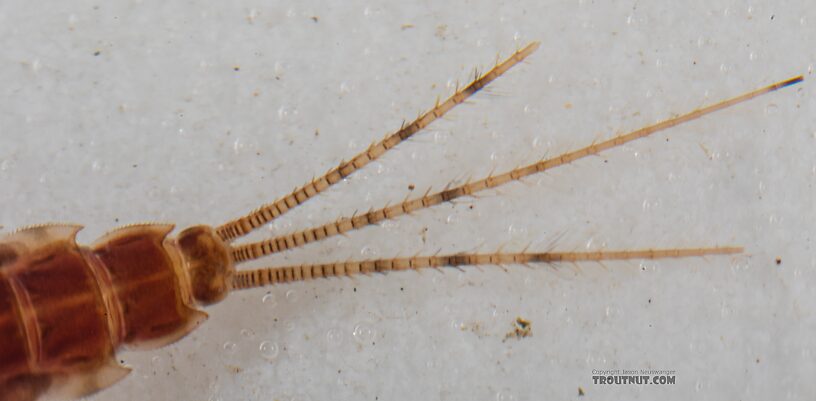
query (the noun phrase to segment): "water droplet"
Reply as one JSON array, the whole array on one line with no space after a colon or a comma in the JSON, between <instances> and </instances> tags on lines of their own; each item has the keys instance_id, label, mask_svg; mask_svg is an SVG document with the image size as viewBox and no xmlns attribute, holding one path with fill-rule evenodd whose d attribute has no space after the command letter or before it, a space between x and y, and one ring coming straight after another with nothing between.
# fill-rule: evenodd
<instances>
[{"instance_id":1,"label":"water droplet","mask_svg":"<svg viewBox=\"0 0 816 401\"><path fill-rule=\"evenodd\" d=\"M656 67L659 68L662 66L662 61L660 59L656 59L655 64Z\"/></svg>"},{"instance_id":2,"label":"water droplet","mask_svg":"<svg viewBox=\"0 0 816 401\"><path fill-rule=\"evenodd\" d=\"M158 356L153 356L151 359L151 363L155 365L157 365L161 363L161 358Z\"/></svg>"},{"instance_id":3,"label":"water droplet","mask_svg":"<svg viewBox=\"0 0 816 401\"><path fill-rule=\"evenodd\" d=\"M628 25L632 25L633 21L634 23L634 18L631 14L627 16L626 23Z\"/></svg>"},{"instance_id":4,"label":"water droplet","mask_svg":"<svg viewBox=\"0 0 816 401\"><path fill-rule=\"evenodd\" d=\"M237 348L237 344L233 342L229 341L228 341L224 343L222 347L226 352L231 354L235 352Z\"/></svg>"},{"instance_id":5,"label":"water droplet","mask_svg":"<svg viewBox=\"0 0 816 401\"><path fill-rule=\"evenodd\" d=\"M279 61L278 61L274 63L274 65L273 70L275 75L279 77L283 74L285 70L283 64Z\"/></svg>"},{"instance_id":6,"label":"water droplet","mask_svg":"<svg viewBox=\"0 0 816 401\"><path fill-rule=\"evenodd\" d=\"M445 132L436 131L433 135L433 139L435 143L440 144L444 144L447 142L448 138L448 134Z\"/></svg>"},{"instance_id":7,"label":"water droplet","mask_svg":"<svg viewBox=\"0 0 816 401\"><path fill-rule=\"evenodd\" d=\"M240 332L240 333L243 337L250 338L254 337L254 333L252 330L246 329L242 329Z\"/></svg>"},{"instance_id":8,"label":"water droplet","mask_svg":"<svg viewBox=\"0 0 816 401\"><path fill-rule=\"evenodd\" d=\"M97 172L98 172L102 170L102 164L100 161L96 160L95 159L92 163L91 168L92 171Z\"/></svg>"},{"instance_id":9,"label":"water droplet","mask_svg":"<svg viewBox=\"0 0 816 401\"><path fill-rule=\"evenodd\" d=\"M295 8L289 8L287 11L286 15L288 18L292 18L296 16L296 11L293 9Z\"/></svg>"},{"instance_id":10,"label":"water droplet","mask_svg":"<svg viewBox=\"0 0 816 401\"><path fill-rule=\"evenodd\" d=\"M644 199L644 200L642 203L642 209L644 212L648 212L651 208L651 203L648 199Z\"/></svg>"},{"instance_id":11,"label":"water droplet","mask_svg":"<svg viewBox=\"0 0 816 401\"><path fill-rule=\"evenodd\" d=\"M365 7L363 11L363 15L367 17L371 15L372 13L370 7Z\"/></svg>"},{"instance_id":12,"label":"water droplet","mask_svg":"<svg viewBox=\"0 0 816 401\"><path fill-rule=\"evenodd\" d=\"M755 52L750 52L748 57L750 61L753 61L757 59L757 56Z\"/></svg>"},{"instance_id":13,"label":"water droplet","mask_svg":"<svg viewBox=\"0 0 816 401\"><path fill-rule=\"evenodd\" d=\"M502 158L499 152L492 152L489 157L491 161L497 161Z\"/></svg>"},{"instance_id":14,"label":"water droplet","mask_svg":"<svg viewBox=\"0 0 816 401\"><path fill-rule=\"evenodd\" d=\"M372 343L376 336L375 330L367 323L361 323L356 325L354 330L352 334L354 338L358 343L365 344Z\"/></svg>"},{"instance_id":15,"label":"water droplet","mask_svg":"<svg viewBox=\"0 0 816 401\"><path fill-rule=\"evenodd\" d=\"M514 41L518 42L519 41L522 39L522 35L519 31L515 32L513 37Z\"/></svg>"},{"instance_id":16,"label":"water droplet","mask_svg":"<svg viewBox=\"0 0 816 401\"><path fill-rule=\"evenodd\" d=\"M727 7L723 10L723 15L724 17L728 17L730 13L730 9L731 8Z\"/></svg>"},{"instance_id":17,"label":"water droplet","mask_svg":"<svg viewBox=\"0 0 816 401\"><path fill-rule=\"evenodd\" d=\"M728 72L728 68L725 63L721 64L719 68L720 72L724 73Z\"/></svg>"},{"instance_id":18,"label":"water droplet","mask_svg":"<svg viewBox=\"0 0 816 401\"><path fill-rule=\"evenodd\" d=\"M801 17L799 21L800 25L804 26L805 24L806 26L806 17L802 16L804 17Z\"/></svg>"},{"instance_id":19,"label":"water droplet","mask_svg":"<svg viewBox=\"0 0 816 401\"><path fill-rule=\"evenodd\" d=\"M765 109L765 113L766 115L770 115L774 114L778 111L779 107L777 104L771 103L772 104L768 104Z\"/></svg>"},{"instance_id":20,"label":"water droplet","mask_svg":"<svg viewBox=\"0 0 816 401\"><path fill-rule=\"evenodd\" d=\"M268 360L274 360L279 354L279 348L277 343L269 341L264 341L259 344L259 349L262 357Z\"/></svg>"},{"instance_id":21,"label":"water droplet","mask_svg":"<svg viewBox=\"0 0 816 401\"><path fill-rule=\"evenodd\" d=\"M326 339L329 344L335 346L339 345L343 340L343 335L342 331L336 328L332 328L327 331L326 335Z\"/></svg>"}]
</instances>

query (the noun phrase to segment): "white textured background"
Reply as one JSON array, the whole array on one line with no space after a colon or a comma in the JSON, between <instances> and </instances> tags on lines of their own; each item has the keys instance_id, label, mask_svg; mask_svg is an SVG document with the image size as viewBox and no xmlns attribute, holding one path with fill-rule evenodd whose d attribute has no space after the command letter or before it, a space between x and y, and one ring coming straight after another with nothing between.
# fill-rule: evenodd
<instances>
[{"instance_id":1,"label":"white textured background","mask_svg":"<svg viewBox=\"0 0 816 401\"><path fill-rule=\"evenodd\" d=\"M696 1L657 6L644 2L512 2L472 1L460 4L347 1L341 8L328 2L80 1L36 2L5 0L0 7L0 233L33 223L64 221L85 224L79 240L87 243L117 225L147 221L218 224L279 196L351 156L451 92L454 84L531 40L541 40L541 50L469 103L354 176L263 230L255 239L318 224L457 180L505 170L795 75L806 74L804 83L609 152L453 206L446 205L271 258L265 263L286 264L475 250L547 249L557 237L557 250L744 244L746 255L670 261L591 264L550 268L496 267L315 281L238 293L208 311L212 318L192 335L169 348L120 356L134 373L93 400L500 400L577 399L579 386L587 394L580 399L802 399L816 392L813 225L816 220L816 110L810 77L816 55L816 10L806 1ZM592 369L676 369L677 384L669 386L593 386ZM517 315L532 321L532 338L503 341Z\"/></svg>"}]
</instances>

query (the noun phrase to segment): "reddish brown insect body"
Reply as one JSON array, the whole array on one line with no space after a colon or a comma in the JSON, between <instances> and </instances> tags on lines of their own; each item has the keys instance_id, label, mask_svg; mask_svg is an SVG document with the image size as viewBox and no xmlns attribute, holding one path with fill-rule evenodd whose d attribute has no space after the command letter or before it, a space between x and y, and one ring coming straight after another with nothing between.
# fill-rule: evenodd
<instances>
[{"instance_id":1,"label":"reddish brown insect body","mask_svg":"<svg viewBox=\"0 0 816 401\"><path fill-rule=\"evenodd\" d=\"M300 246L474 194L585 158L802 81L801 76L782 81L610 139L509 171L431 193L359 215L258 242L236 245L229 243L271 221L330 187L418 132L473 95L535 51L539 43L532 43L510 56L420 116L352 158L287 195L247 215L217 227L197 226L184 230L176 238L168 238L172 225L138 225L122 227L104 236L89 247L78 245L74 240L80 226L49 225L27 228L0 239L0 401L30 401L43 398L79 398L111 385L129 373L114 358L119 347L147 349L167 345L185 336L208 316L197 308L222 300L229 291L314 278L400 270L488 264L518 264L671 258L740 253L741 247L712 247L576 252L467 253L277 267L236 271L233 265Z\"/></svg>"},{"instance_id":2,"label":"reddish brown insect body","mask_svg":"<svg viewBox=\"0 0 816 401\"><path fill-rule=\"evenodd\" d=\"M111 385L130 372L115 361L115 351L122 346L146 349L160 347L180 339L206 319L207 314L195 308L221 300L227 293L233 269L227 246L209 227L199 226L182 231L176 239L166 237L173 227L168 225L138 225L124 227L107 234L90 247L80 246L74 241L80 226L55 225L26 228L0 240L0 339L0 400L32 400L47 392L70 398L86 395Z\"/></svg>"}]
</instances>

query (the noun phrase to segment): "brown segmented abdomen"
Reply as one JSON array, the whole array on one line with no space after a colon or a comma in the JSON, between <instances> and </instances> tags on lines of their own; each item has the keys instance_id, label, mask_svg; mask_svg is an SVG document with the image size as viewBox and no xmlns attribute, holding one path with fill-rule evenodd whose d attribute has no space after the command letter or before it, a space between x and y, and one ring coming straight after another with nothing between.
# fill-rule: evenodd
<instances>
[{"instance_id":1,"label":"brown segmented abdomen","mask_svg":"<svg viewBox=\"0 0 816 401\"><path fill-rule=\"evenodd\" d=\"M75 239L79 226L55 225L29 228L0 239L0 339L0 400L26 401L44 398L74 398L84 396L111 385L130 372L115 361L115 351L122 345L143 348L159 347L175 341L184 336L206 318L206 314L194 309L187 276L182 267L182 257L174 242L166 239L172 225L146 225L126 227L107 234L90 247L78 246Z\"/></svg>"}]
</instances>

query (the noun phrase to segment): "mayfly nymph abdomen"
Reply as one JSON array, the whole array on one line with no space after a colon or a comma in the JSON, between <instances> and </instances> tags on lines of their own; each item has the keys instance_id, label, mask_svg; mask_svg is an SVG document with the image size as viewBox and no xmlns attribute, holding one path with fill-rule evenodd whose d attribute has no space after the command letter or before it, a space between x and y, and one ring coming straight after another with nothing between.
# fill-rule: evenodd
<instances>
[{"instance_id":1,"label":"mayfly nymph abdomen","mask_svg":"<svg viewBox=\"0 0 816 401\"><path fill-rule=\"evenodd\" d=\"M218 301L226 295L233 268L225 243L208 227L194 227L181 232L176 239L166 237L173 227L168 225L138 225L123 227L104 236L89 247L77 245L74 237L81 227L65 225L46 225L23 229L0 239L0 336L5 340L0 343L2 399L34 399L42 392L49 391L61 397L79 397L108 386L124 377L130 371L116 363L115 352L121 346L143 349L160 347L180 339L206 319L206 314L194 308Z\"/></svg>"},{"instance_id":2,"label":"mayfly nymph abdomen","mask_svg":"<svg viewBox=\"0 0 816 401\"><path fill-rule=\"evenodd\" d=\"M173 225L149 224L125 226L107 234L88 247L75 243L79 225L43 225L22 229L0 239L0 400L27 401L48 398L75 398L89 395L124 378L130 370L117 363L116 352L121 348L151 349L175 342L200 325L207 315L198 308L223 300L230 291L322 277L454 266L520 264L692 257L740 253L743 248L732 246L568 252L468 253L270 267L251 270L235 270L235 265L398 217L484 191L606 151L801 81L801 75L680 115L658 123L531 164L424 195L358 215L262 241L232 245L233 241L276 219L354 173L420 131L532 54L539 46L533 42L497 64L418 117L350 159L290 193L242 217L216 227L194 226L169 237Z\"/></svg>"}]
</instances>

